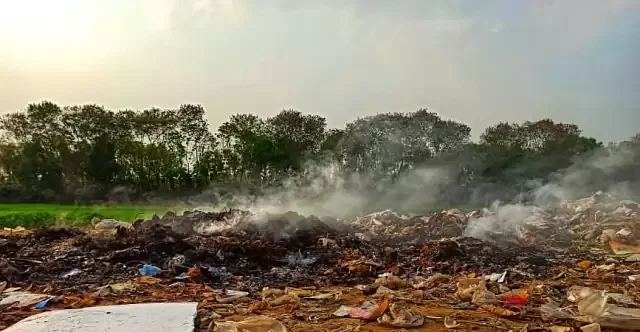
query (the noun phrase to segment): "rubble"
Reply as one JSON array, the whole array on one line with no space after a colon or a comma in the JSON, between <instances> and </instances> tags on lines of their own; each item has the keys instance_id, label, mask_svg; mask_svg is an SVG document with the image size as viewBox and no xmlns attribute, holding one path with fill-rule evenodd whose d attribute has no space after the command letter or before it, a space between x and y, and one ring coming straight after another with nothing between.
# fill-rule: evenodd
<instances>
[{"instance_id":1,"label":"rubble","mask_svg":"<svg viewBox=\"0 0 640 332\"><path fill-rule=\"evenodd\" d=\"M495 206L489 209L467 213L454 209L414 217L384 211L349 220L303 216L293 212L277 215L233 210L216 213L189 211L181 215L171 214L131 224L113 220L94 221L92 229L59 229L13 230L0 233L0 330L41 311L83 308L96 306L156 302L198 302L197 330L241 331L245 323L249 330L261 331L261 327L292 331L337 331L365 326L376 331L415 328L462 328L520 330L524 321L559 330L569 322L596 323L603 328L619 328L628 320L631 327L640 316L636 308L640 302L635 286L640 278L640 251L639 204L618 200L603 192L591 197L550 207ZM599 311L584 303L587 299L601 306Z\"/></svg>"}]
</instances>

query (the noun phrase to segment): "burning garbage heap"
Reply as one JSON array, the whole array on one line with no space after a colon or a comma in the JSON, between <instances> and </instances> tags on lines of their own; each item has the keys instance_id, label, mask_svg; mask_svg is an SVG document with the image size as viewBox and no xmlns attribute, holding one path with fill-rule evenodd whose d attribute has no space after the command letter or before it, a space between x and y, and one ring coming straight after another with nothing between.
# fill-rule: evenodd
<instances>
[{"instance_id":1,"label":"burning garbage heap","mask_svg":"<svg viewBox=\"0 0 640 332\"><path fill-rule=\"evenodd\" d=\"M570 320L587 315L596 323L607 312L631 309L604 305L613 296L587 287L573 297L579 309L589 307L582 302L586 298L605 307L570 314L560 307L557 290L567 288L569 279L577 285L595 282L579 282L575 273L589 274L586 278L608 276L602 282L636 281L640 274L635 264L640 261L639 228L640 205L634 202L617 200L609 194L599 192L590 197L550 207L511 205L496 205L481 211L465 212L455 209L419 216L406 216L387 210L348 220L300 215L294 212L279 214L253 214L247 211L231 210L217 213L189 211L179 215L173 213L132 224L114 220L95 220L92 229L6 229L0 232L0 272L4 287L34 290L51 296L16 300L19 304L59 300L63 308L101 304L100 299L135 291L136 283L154 287L178 287L191 296L201 297L203 293L185 291L185 285L196 285L211 290L228 290L221 293L211 292L215 303L232 303L238 299L257 296L270 306L277 299L285 304L299 305L299 297L326 300L335 296L319 291L340 287L355 289L365 296L378 296L378 300L356 307L342 306L331 316L373 320L395 327L422 326L424 317L388 300L411 298L415 301L443 297L442 303L450 303L452 293L459 305L483 309L504 318L529 312L523 305L530 302L534 293L548 319ZM15 322L24 313L0 319L0 326ZM461 323L450 317L440 317L448 328ZM3 293L0 297L0 310L12 304ZM163 297L157 290L145 302ZM285 293L299 288L306 296ZM255 304L251 312L259 312L263 304ZM78 294L93 299L85 303ZM625 305L634 305L634 299L629 299ZM165 299L189 300L176 296ZM69 305L69 297L78 301ZM403 296L403 289L412 291ZM66 294L67 302L59 299Z\"/></svg>"}]
</instances>

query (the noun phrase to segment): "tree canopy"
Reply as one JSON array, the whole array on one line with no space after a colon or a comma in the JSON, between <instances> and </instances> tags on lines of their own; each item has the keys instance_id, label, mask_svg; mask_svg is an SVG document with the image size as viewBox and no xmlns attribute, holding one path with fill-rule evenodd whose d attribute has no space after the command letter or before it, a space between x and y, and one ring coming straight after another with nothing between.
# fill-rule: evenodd
<instances>
[{"instance_id":1,"label":"tree canopy","mask_svg":"<svg viewBox=\"0 0 640 332\"><path fill-rule=\"evenodd\" d=\"M213 188L259 191L280 186L294 177L304 177L314 165L332 165L346 178L354 176L367 180L364 190L382 190L379 183L395 183L409 173L422 168L446 167L459 194L456 199L467 200L480 188L489 184L517 190L533 179L544 181L583 158L605 149L599 141L583 136L577 124L554 123L551 119L521 123L499 123L486 129L477 143L471 140L471 128L466 124L444 118L425 109L404 113L386 113L360 118L346 124L345 129L327 128L326 118L286 109L272 117L263 118L253 114L235 114L215 130L211 130L204 107L197 105L183 105L176 109L157 109L112 111L98 105L60 106L47 101L29 105L23 110L3 115L0 124L3 136L0 142L0 201L36 201L85 202L105 199L115 191L125 189L134 199L143 200L150 195L189 195ZM610 145L606 151L635 151L626 167L627 175L616 175L620 181L636 181L640 176L637 171L640 163L640 135L629 140Z\"/></svg>"}]
</instances>

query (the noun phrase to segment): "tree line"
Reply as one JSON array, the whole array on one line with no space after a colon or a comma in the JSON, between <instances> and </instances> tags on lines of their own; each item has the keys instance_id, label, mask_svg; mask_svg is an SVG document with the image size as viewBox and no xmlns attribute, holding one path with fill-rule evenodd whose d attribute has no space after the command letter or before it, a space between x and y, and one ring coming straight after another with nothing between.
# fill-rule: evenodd
<instances>
[{"instance_id":1,"label":"tree line","mask_svg":"<svg viewBox=\"0 0 640 332\"><path fill-rule=\"evenodd\" d=\"M5 114L0 119L0 200L30 202L86 202L105 199L124 192L132 201L143 201L153 196L191 195L213 189L227 193L242 192L257 195L270 188L278 188L295 179L303 182L327 165L344 178L358 177L362 190L384 191L384 184L398 182L404 175L421 168L445 167L452 181L443 191L443 200L452 203L469 199L483 188L497 198L517 193L534 179L546 181L568 167L597 153L615 153L616 149L638 151L640 136L605 147L594 138L583 136L578 125L557 123L549 119L518 124L501 122L486 129L477 142L471 141L471 128L466 124L446 119L425 109L407 113L386 113L363 117L349 123L342 129L328 128L325 117L301 113L295 110L284 110L275 116L263 118L253 114L235 114L212 132L206 118L205 109L199 105L183 105L176 109L157 109L112 111L98 105L60 106L48 101L28 105L25 110ZM635 181L640 178L637 170L640 163L636 152L625 176L615 173L618 181Z\"/></svg>"}]
</instances>

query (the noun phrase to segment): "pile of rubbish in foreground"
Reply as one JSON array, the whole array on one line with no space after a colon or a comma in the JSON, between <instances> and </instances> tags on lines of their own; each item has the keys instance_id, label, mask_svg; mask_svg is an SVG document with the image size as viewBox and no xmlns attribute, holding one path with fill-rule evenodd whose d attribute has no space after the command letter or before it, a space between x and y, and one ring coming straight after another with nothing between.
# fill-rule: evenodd
<instances>
[{"instance_id":1,"label":"pile of rubbish in foreground","mask_svg":"<svg viewBox=\"0 0 640 332\"><path fill-rule=\"evenodd\" d=\"M133 224L114 220L94 220L92 229L0 229L0 331L46 331L53 320L68 330L115 331L121 330L158 331L160 325L167 331L379 331L417 328L426 331L446 329L524 331L598 331L602 328L640 330L640 298L636 289L640 282L640 205L599 192L590 197L551 207L504 205L467 213L455 209L414 217L384 211L349 220L303 216L293 212L278 215L258 214L242 211L171 213ZM125 310L116 320L104 317ZM85 320L93 325L77 326Z\"/></svg>"}]
</instances>

